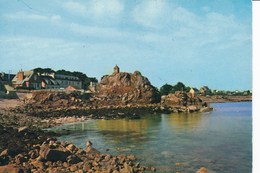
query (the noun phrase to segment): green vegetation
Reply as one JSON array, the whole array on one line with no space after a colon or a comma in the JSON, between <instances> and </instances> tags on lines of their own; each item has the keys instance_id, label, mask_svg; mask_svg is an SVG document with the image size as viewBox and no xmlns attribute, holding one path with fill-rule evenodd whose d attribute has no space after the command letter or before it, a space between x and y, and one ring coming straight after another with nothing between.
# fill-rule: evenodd
<instances>
[{"instance_id":1,"label":"green vegetation","mask_svg":"<svg viewBox=\"0 0 260 173\"><path fill-rule=\"evenodd\" d=\"M252 93L250 90L240 91L237 90L235 91L216 90L212 90L207 87L208 86L204 86L199 89L201 90L199 90L196 88L192 87L197 94L204 96L214 95L227 96L243 96L252 95ZM175 93L177 91L189 92L191 88L186 86L182 82L178 82L178 83L174 85L164 84L159 90L162 96L163 95L167 95L171 93Z\"/></svg>"},{"instance_id":2,"label":"green vegetation","mask_svg":"<svg viewBox=\"0 0 260 173\"><path fill-rule=\"evenodd\" d=\"M53 69L49 68L36 68L35 67L34 72L41 74L45 73L50 74L51 73L55 73L55 71Z\"/></svg>"},{"instance_id":3,"label":"green vegetation","mask_svg":"<svg viewBox=\"0 0 260 173\"><path fill-rule=\"evenodd\" d=\"M160 91L161 95L169 95L167 94L171 93L173 86L166 83L166 84L161 87L159 91Z\"/></svg>"},{"instance_id":4,"label":"green vegetation","mask_svg":"<svg viewBox=\"0 0 260 173\"><path fill-rule=\"evenodd\" d=\"M174 85L170 85L166 83L166 84L161 87L160 90L161 95L167 95L171 93L175 93L177 91L184 91L189 92L190 88L191 89L190 87L186 87L185 84L181 83L183 82L178 82L178 83Z\"/></svg>"}]
</instances>

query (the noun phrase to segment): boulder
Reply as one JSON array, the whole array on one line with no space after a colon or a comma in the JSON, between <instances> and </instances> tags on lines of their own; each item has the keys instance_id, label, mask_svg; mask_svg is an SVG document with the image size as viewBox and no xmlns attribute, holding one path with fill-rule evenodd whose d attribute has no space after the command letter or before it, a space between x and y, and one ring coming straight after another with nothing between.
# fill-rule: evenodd
<instances>
[{"instance_id":1,"label":"boulder","mask_svg":"<svg viewBox=\"0 0 260 173\"><path fill-rule=\"evenodd\" d=\"M160 99L160 94L158 90L154 87L146 77L142 76L142 75L139 71L135 71L133 74L131 73L122 72L114 73L111 75L106 75L102 77L100 82L97 87L98 91L98 92L97 96L107 98L108 100L112 100L119 103L123 103L127 104L128 102L145 103L159 103L161 98Z\"/></svg>"},{"instance_id":2,"label":"boulder","mask_svg":"<svg viewBox=\"0 0 260 173\"><path fill-rule=\"evenodd\" d=\"M57 148L50 148L50 146L49 145L45 145L41 147L40 152L40 157L48 161L64 161L62 162L66 161L67 157L72 154L72 153L65 148L61 146L57 146Z\"/></svg>"},{"instance_id":3,"label":"boulder","mask_svg":"<svg viewBox=\"0 0 260 173\"><path fill-rule=\"evenodd\" d=\"M208 169L204 167L202 167L195 173L209 173Z\"/></svg>"},{"instance_id":4,"label":"boulder","mask_svg":"<svg viewBox=\"0 0 260 173\"><path fill-rule=\"evenodd\" d=\"M100 152L91 146L89 146L88 148L87 146L86 153L88 154L92 154L97 155L95 154L100 154Z\"/></svg>"},{"instance_id":5,"label":"boulder","mask_svg":"<svg viewBox=\"0 0 260 173\"><path fill-rule=\"evenodd\" d=\"M39 169L44 169L45 168L45 164L42 162L38 160L35 160L30 163L35 167Z\"/></svg>"},{"instance_id":6,"label":"boulder","mask_svg":"<svg viewBox=\"0 0 260 173\"><path fill-rule=\"evenodd\" d=\"M123 167L120 171L120 173L133 173L134 172L132 167L130 166L125 162L124 165L124 169Z\"/></svg>"},{"instance_id":7,"label":"boulder","mask_svg":"<svg viewBox=\"0 0 260 173\"><path fill-rule=\"evenodd\" d=\"M80 162L82 162L82 161L78 156L74 155L71 155L67 157L67 162L70 164L76 164Z\"/></svg>"},{"instance_id":8,"label":"boulder","mask_svg":"<svg viewBox=\"0 0 260 173\"><path fill-rule=\"evenodd\" d=\"M10 165L0 166L0 172L3 173L23 173L28 172L21 167L14 165L8 164Z\"/></svg>"},{"instance_id":9,"label":"boulder","mask_svg":"<svg viewBox=\"0 0 260 173\"><path fill-rule=\"evenodd\" d=\"M18 130L18 133L26 132L28 129L28 127L24 126L25 127L20 127L16 130Z\"/></svg>"},{"instance_id":10,"label":"boulder","mask_svg":"<svg viewBox=\"0 0 260 173\"><path fill-rule=\"evenodd\" d=\"M70 152L74 153L77 152L77 147L73 144L68 144L70 145L66 146L66 150L67 148Z\"/></svg>"}]
</instances>

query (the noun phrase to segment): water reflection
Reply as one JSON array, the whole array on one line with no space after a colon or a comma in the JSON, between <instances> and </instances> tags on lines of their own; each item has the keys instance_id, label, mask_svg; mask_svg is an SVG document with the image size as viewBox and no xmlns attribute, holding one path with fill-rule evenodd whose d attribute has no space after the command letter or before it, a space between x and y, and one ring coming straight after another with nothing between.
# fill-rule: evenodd
<instances>
[{"instance_id":1,"label":"water reflection","mask_svg":"<svg viewBox=\"0 0 260 173\"><path fill-rule=\"evenodd\" d=\"M161 116L157 115L158 116L153 116L153 117L149 119L145 117L141 119L135 120L122 119L116 120L109 120L97 121L96 124L97 128L102 131L110 131L125 132L129 132L140 133L140 134L144 133L152 127L159 125L161 121Z\"/></svg>"},{"instance_id":2,"label":"water reflection","mask_svg":"<svg viewBox=\"0 0 260 173\"><path fill-rule=\"evenodd\" d=\"M199 128L203 128L204 125L208 118L209 114L203 113L193 113L191 114L170 114L168 118L167 116L167 121L166 121L169 126L174 130L193 130Z\"/></svg>"},{"instance_id":3,"label":"water reflection","mask_svg":"<svg viewBox=\"0 0 260 173\"><path fill-rule=\"evenodd\" d=\"M107 141L111 142L115 144L118 144L123 141L127 143L134 143L139 145L143 144L148 141L151 137L156 136L159 130L156 130L161 123L161 116L159 115L154 116L150 115L151 118L149 118L143 117L142 119L134 120L121 119L117 120L112 120L96 121L95 125L99 133L108 138L113 138L113 140L109 140Z\"/></svg>"},{"instance_id":4,"label":"water reflection","mask_svg":"<svg viewBox=\"0 0 260 173\"><path fill-rule=\"evenodd\" d=\"M84 148L85 140L88 139L92 141L95 148L103 152L107 152L111 154L127 154L131 153L137 156L143 165L154 166L157 168L157 172L165 173L176 172L183 172L194 173L202 166L206 167L210 170L217 172L229 173L238 172L251 172L252 148L251 137L252 126L251 109L251 103L225 103L221 104L212 104L216 110L208 114L202 113L192 114L148 115L136 120L128 120L124 119L118 120L93 120L82 123L71 124L53 128L59 131L63 129L70 130L70 134L61 136L59 140L71 141L77 145ZM235 107L238 112L228 107Z\"/></svg>"}]
</instances>

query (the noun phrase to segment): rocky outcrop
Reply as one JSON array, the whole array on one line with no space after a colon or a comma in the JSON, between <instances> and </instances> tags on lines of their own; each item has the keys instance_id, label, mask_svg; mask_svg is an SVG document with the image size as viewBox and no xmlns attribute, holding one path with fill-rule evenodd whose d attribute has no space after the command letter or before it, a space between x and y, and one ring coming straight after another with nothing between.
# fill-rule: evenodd
<instances>
[{"instance_id":1,"label":"rocky outcrop","mask_svg":"<svg viewBox=\"0 0 260 173\"><path fill-rule=\"evenodd\" d=\"M9 127L4 127L0 125L0 131L5 133L0 133L0 141L5 142L3 146L1 142L0 151L0 172L12 173L35 172L118 172L116 171L125 172L142 172L145 170L155 171L154 167L145 167L140 165L135 156L131 155L118 155L102 154L94 148L93 149L91 141L87 141L86 146L86 150L82 149L71 143L58 141L54 138L51 137L47 138L47 135L41 131L37 132L33 132L29 129L23 130L18 133L16 129ZM12 144L15 144L17 150L13 150ZM12 140L8 139L12 137Z\"/></svg>"},{"instance_id":2,"label":"rocky outcrop","mask_svg":"<svg viewBox=\"0 0 260 173\"><path fill-rule=\"evenodd\" d=\"M3 173L24 173L28 171L24 170L21 166L18 166L10 164L11 165L1 166L0 167L0 172Z\"/></svg>"},{"instance_id":3,"label":"rocky outcrop","mask_svg":"<svg viewBox=\"0 0 260 173\"><path fill-rule=\"evenodd\" d=\"M160 94L158 90L154 87L146 77L142 76L140 72L139 71L135 71L132 75L132 73L120 72L115 72L111 75L109 75L103 76L99 84L98 85L98 96L102 98L106 98L108 103L110 101L117 103L126 103L124 104L131 103L159 103L160 101Z\"/></svg>"},{"instance_id":4,"label":"rocky outcrop","mask_svg":"<svg viewBox=\"0 0 260 173\"><path fill-rule=\"evenodd\" d=\"M184 92L177 92L170 94L163 96L162 95L161 104L167 105L178 106L191 106L191 109L194 109L194 106L201 106L203 105L203 101L197 96L193 96L192 94Z\"/></svg>"}]
</instances>

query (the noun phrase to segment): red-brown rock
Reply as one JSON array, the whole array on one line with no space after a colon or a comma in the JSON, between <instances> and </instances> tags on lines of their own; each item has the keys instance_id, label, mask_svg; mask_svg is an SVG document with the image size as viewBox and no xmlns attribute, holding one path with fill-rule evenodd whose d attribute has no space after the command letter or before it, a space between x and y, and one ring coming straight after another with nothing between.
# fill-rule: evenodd
<instances>
[{"instance_id":1,"label":"red-brown rock","mask_svg":"<svg viewBox=\"0 0 260 173\"><path fill-rule=\"evenodd\" d=\"M24 173L28 171L25 170L21 167L13 165L9 164L11 165L0 166L0 173Z\"/></svg>"}]
</instances>

